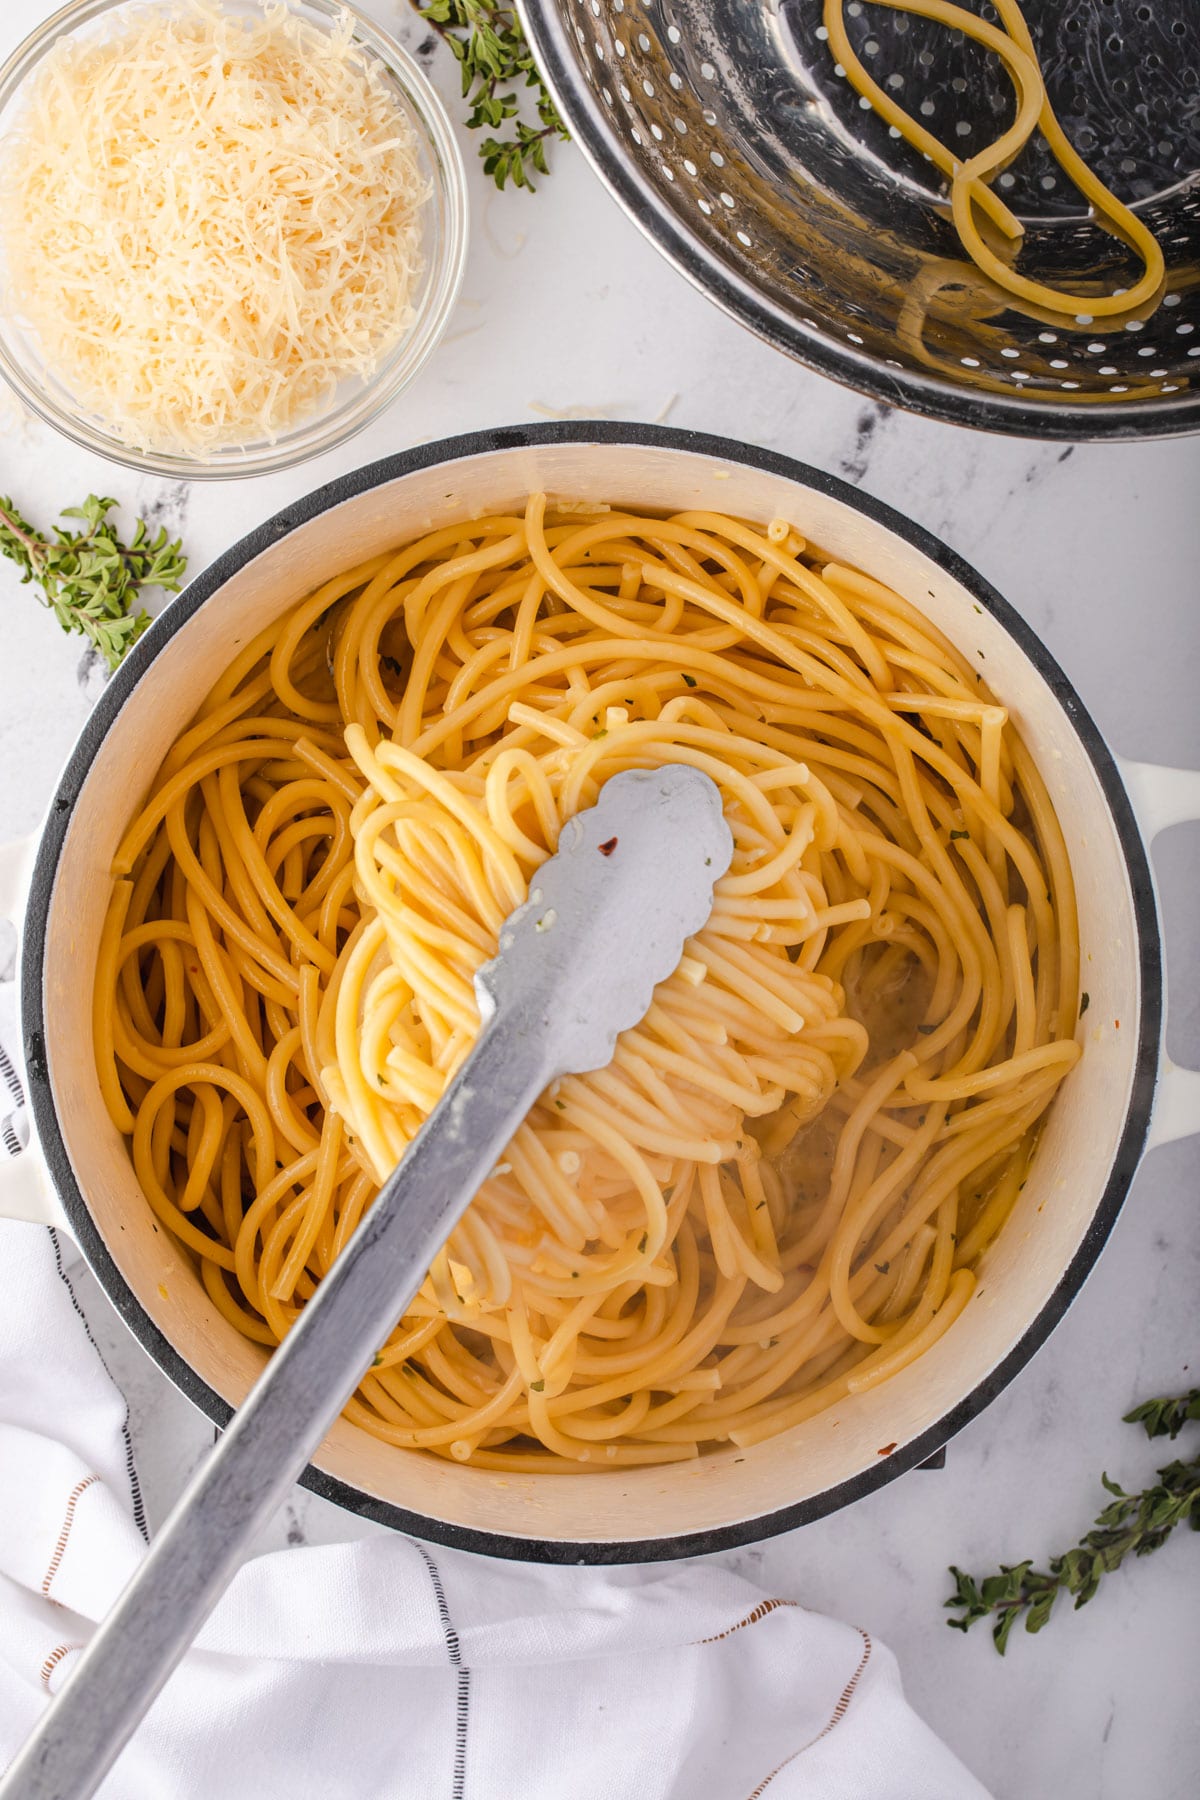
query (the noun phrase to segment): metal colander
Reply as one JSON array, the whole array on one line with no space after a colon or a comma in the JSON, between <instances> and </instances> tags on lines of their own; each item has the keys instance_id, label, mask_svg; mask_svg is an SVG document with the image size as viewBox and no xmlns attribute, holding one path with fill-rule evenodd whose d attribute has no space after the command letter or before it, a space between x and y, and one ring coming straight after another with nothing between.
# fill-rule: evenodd
<instances>
[{"instance_id":1,"label":"metal colander","mask_svg":"<svg viewBox=\"0 0 1200 1800\"><path fill-rule=\"evenodd\" d=\"M949 219L946 188L936 168L878 118L839 71L825 41L820 0L519 0L534 52L576 140L635 221L672 262L738 319L806 364L885 401L956 422L1039 436L1090 438L1169 434L1200 428L1200 0L1027 0L1024 8L1057 113L1069 139L1119 197L1136 208L1165 250L1167 291L1154 311L1120 321L1040 319L1017 310L965 257ZM1011 89L995 58L958 32L903 12L850 0L846 23L859 58L922 124L965 157L984 148L1013 115ZM1027 227L1020 269L1065 291L1115 291L1141 272L1130 252L1100 228L1039 137L999 179L999 192ZM986 0L968 0L995 23Z\"/></svg>"}]
</instances>

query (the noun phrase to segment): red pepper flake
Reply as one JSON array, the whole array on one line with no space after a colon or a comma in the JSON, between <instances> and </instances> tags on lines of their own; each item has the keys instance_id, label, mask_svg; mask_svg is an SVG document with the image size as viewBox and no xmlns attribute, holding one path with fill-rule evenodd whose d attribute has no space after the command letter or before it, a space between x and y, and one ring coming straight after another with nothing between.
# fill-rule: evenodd
<instances>
[{"instance_id":1,"label":"red pepper flake","mask_svg":"<svg viewBox=\"0 0 1200 1800\"><path fill-rule=\"evenodd\" d=\"M884 1456L892 1454L897 1449L897 1442L893 1442L877 1450L877 1455Z\"/></svg>"},{"instance_id":2,"label":"red pepper flake","mask_svg":"<svg viewBox=\"0 0 1200 1800\"><path fill-rule=\"evenodd\" d=\"M619 839L615 836L598 846L599 853L607 857L611 855L617 846Z\"/></svg>"},{"instance_id":3,"label":"red pepper flake","mask_svg":"<svg viewBox=\"0 0 1200 1800\"><path fill-rule=\"evenodd\" d=\"M1120 1020L1116 1019L1114 1022L1114 1029L1120 1029Z\"/></svg>"}]
</instances>

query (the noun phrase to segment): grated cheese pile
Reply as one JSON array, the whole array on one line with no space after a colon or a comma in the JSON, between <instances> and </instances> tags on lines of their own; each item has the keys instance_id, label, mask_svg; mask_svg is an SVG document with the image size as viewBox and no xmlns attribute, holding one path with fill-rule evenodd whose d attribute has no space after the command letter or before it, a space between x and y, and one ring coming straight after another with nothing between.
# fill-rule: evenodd
<instances>
[{"instance_id":1,"label":"grated cheese pile","mask_svg":"<svg viewBox=\"0 0 1200 1800\"><path fill-rule=\"evenodd\" d=\"M349 15L327 32L292 14L280 0L230 14L209 0L185 0L181 5L130 12L115 38L59 40L34 78L19 125L0 155L0 236L9 308L24 316L48 365L75 399L131 447L196 455L275 438L328 407L343 380L369 375L410 327L421 264L421 206L428 197L412 123L372 64L352 45Z\"/></svg>"}]
</instances>

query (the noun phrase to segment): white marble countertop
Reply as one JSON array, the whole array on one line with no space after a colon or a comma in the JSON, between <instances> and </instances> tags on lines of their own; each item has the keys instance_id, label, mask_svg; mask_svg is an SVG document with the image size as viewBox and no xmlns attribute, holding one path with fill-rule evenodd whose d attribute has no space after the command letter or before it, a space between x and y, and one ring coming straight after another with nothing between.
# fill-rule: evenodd
<instances>
[{"instance_id":1,"label":"white marble countertop","mask_svg":"<svg viewBox=\"0 0 1200 1800\"><path fill-rule=\"evenodd\" d=\"M616 419L663 420L768 445L856 482L938 533L998 587L1046 639L1115 748L1145 760L1200 766L1200 444L1195 440L1075 449L979 435L889 411L794 366L728 320L668 268L617 208L572 148L557 149L553 176L535 197L492 191L468 146L474 231L463 297L440 351L413 389L356 441L289 473L242 482L192 485L139 477L74 448L33 421L5 429L0 486L39 521L91 490L119 495L127 506L183 534L193 573L264 517L342 471L423 440L554 412ZM1200 1760L1200 1628L1195 1540L1185 1533L1159 1554L1112 1577L1083 1615L1059 1615L1039 1638L1018 1637L1001 1663L983 1630L965 1638L944 1628L948 1562L976 1570L1066 1547L1097 1510L1099 1471L1139 1486L1162 1456L1119 1417L1138 1398L1183 1387L1200 1360L1196 1299L1200 1277L1200 1139L1155 1152L1142 1168L1098 1270L1050 1342L993 1406L951 1443L943 1471L914 1471L846 1512L727 1559L774 1589L865 1626L896 1650L912 1701L996 1795L1031 1800L1180 1800L1193 1794ZM2 563L0 590L6 652L0 662L0 839L33 829L96 690L97 673ZM131 1401L135 1445L151 1520L160 1519L213 1433L126 1335L93 1285L82 1288L90 1321ZM1179 830L1160 840L1158 857L1171 975L1170 1050L1180 1061L1200 1063L1200 831ZM324 1541L373 1528L298 1490L271 1541ZM0 57L52 9L49 0L6 0L0 11ZM426 35L400 0L368 0L367 8L417 47ZM454 70L438 58L434 71L457 117Z\"/></svg>"}]
</instances>

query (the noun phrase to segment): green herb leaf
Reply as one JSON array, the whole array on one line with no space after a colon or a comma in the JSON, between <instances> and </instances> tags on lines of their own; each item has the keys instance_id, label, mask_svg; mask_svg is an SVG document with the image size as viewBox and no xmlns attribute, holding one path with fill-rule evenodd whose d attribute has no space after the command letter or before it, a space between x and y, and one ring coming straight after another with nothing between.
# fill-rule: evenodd
<instances>
[{"instance_id":1,"label":"green herb leaf","mask_svg":"<svg viewBox=\"0 0 1200 1800\"><path fill-rule=\"evenodd\" d=\"M113 671L150 622L149 613L133 607L144 588L155 587L177 592L187 567L180 541L169 542L164 527L152 537L144 521L138 520L130 543L123 543L108 516L117 500L90 494L82 506L62 509L61 518L80 521L80 530L56 526L50 536L40 534L7 498L0 497L0 551L22 569L22 581L40 584L44 605L53 612L64 632L84 635Z\"/></svg>"},{"instance_id":2,"label":"green herb leaf","mask_svg":"<svg viewBox=\"0 0 1200 1800\"><path fill-rule=\"evenodd\" d=\"M1100 1484L1112 1498L1077 1545L1050 1560L1046 1572L1035 1569L1031 1561L1000 1566L999 1572L980 1581L951 1565L956 1587L944 1605L959 1614L946 1623L964 1632L980 1619L993 1618L992 1639L1002 1655L1016 1622L1023 1616L1026 1632L1037 1633L1048 1621L1060 1592L1073 1596L1076 1611L1095 1596L1103 1576L1118 1570L1127 1555L1144 1556L1159 1548L1181 1522L1200 1532L1200 1456L1185 1461L1178 1460L1157 1471L1157 1481L1140 1492L1129 1493L1103 1473ZM1200 1388L1181 1395L1147 1400L1125 1416L1126 1422L1141 1423L1149 1438L1164 1436L1174 1439L1185 1425L1200 1420Z\"/></svg>"},{"instance_id":3,"label":"green herb leaf","mask_svg":"<svg viewBox=\"0 0 1200 1800\"><path fill-rule=\"evenodd\" d=\"M544 1378L530 1383L530 1392L542 1393L545 1388L545 1383Z\"/></svg>"},{"instance_id":4,"label":"green herb leaf","mask_svg":"<svg viewBox=\"0 0 1200 1800\"><path fill-rule=\"evenodd\" d=\"M685 684L692 689L696 688L697 684L696 679L687 673L683 673L682 678Z\"/></svg>"},{"instance_id":5,"label":"green herb leaf","mask_svg":"<svg viewBox=\"0 0 1200 1800\"><path fill-rule=\"evenodd\" d=\"M969 831L962 829L952 829L949 834L950 841L963 840L969 840L970 835Z\"/></svg>"},{"instance_id":6,"label":"green herb leaf","mask_svg":"<svg viewBox=\"0 0 1200 1800\"><path fill-rule=\"evenodd\" d=\"M1125 1422L1142 1424L1149 1439L1167 1435L1172 1441L1187 1423L1200 1420L1200 1389L1194 1388L1182 1395L1146 1401L1123 1416Z\"/></svg>"},{"instance_id":7,"label":"green herb leaf","mask_svg":"<svg viewBox=\"0 0 1200 1800\"><path fill-rule=\"evenodd\" d=\"M1080 998L1079 1013L1080 1019L1086 1013L1090 1005L1090 995L1087 991L1083 991Z\"/></svg>"},{"instance_id":8,"label":"green herb leaf","mask_svg":"<svg viewBox=\"0 0 1200 1800\"><path fill-rule=\"evenodd\" d=\"M496 132L511 124L511 135L485 137L478 147L484 170L502 190L510 181L514 187L534 191L533 174L548 175L547 144L552 139L570 137L538 70L514 8L497 0L411 0L418 14L434 28L460 65L462 95L469 103L466 119L467 128ZM531 91L537 124L521 116L522 90Z\"/></svg>"}]
</instances>

